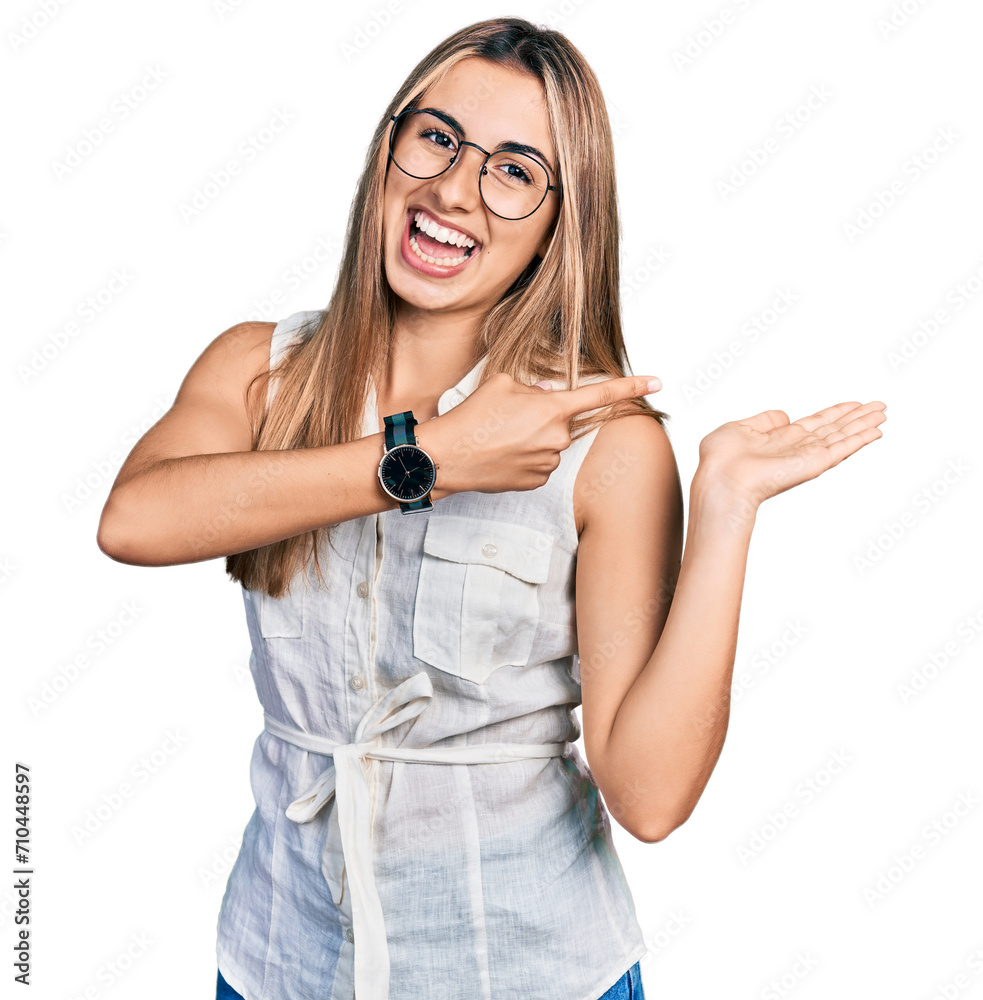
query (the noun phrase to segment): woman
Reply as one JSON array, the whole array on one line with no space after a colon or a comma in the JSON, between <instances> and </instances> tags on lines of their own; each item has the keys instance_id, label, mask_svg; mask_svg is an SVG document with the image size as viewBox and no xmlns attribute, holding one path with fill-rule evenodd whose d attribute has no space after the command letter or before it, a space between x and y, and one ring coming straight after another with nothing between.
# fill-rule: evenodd
<instances>
[{"instance_id":1,"label":"woman","mask_svg":"<svg viewBox=\"0 0 983 1000\"><path fill-rule=\"evenodd\" d=\"M188 373L171 411L137 444L117 478L100 522L99 545L113 559L161 566L226 556L228 573L241 583L253 650L250 664L267 720L250 764L256 806L225 893L218 925L219 997L386 1000L426 996L579 1000L643 996L638 962L647 951L612 839L608 810L640 841L658 842L688 818L710 777L724 739L747 549L760 502L825 471L879 436L885 404L845 402L793 423L777 409L724 425L702 440L682 560L682 492L664 420L643 398L661 383L628 375L620 324L619 231L610 129L597 79L564 35L511 17L471 24L436 47L412 72L376 126L353 206L337 286L326 311L294 314L278 324L241 323L216 338ZM573 709L582 702L586 766L574 743L581 733Z\"/></svg>"}]
</instances>

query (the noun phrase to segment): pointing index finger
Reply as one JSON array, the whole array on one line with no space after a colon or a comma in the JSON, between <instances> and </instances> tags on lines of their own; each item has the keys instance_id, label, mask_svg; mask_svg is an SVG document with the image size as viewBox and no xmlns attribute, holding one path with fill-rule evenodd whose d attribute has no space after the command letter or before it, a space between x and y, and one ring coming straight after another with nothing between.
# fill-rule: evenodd
<instances>
[{"instance_id":1,"label":"pointing index finger","mask_svg":"<svg viewBox=\"0 0 983 1000\"><path fill-rule=\"evenodd\" d=\"M632 376L607 378L603 380L582 385L575 389L554 391L553 396L562 397L567 409L571 416L609 405L616 402L646 395L659 390L662 384L660 380L653 376Z\"/></svg>"}]
</instances>

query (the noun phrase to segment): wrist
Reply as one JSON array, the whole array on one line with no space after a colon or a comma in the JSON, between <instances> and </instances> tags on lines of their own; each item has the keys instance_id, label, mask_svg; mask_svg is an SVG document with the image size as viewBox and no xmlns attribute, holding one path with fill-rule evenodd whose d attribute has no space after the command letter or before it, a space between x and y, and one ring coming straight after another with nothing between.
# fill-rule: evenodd
<instances>
[{"instance_id":1,"label":"wrist","mask_svg":"<svg viewBox=\"0 0 983 1000\"><path fill-rule=\"evenodd\" d=\"M445 451L434 428L430 426L434 418L415 427L415 438L417 445L429 455L435 466L435 482L430 492L431 500L436 501L458 491L453 485L446 462L443 457Z\"/></svg>"},{"instance_id":2,"label":"wrist","mask_svg":"<svg viewBox=\"0 0 983 1000\"><path fill-rule=\"evenodd\" d=\"M704 519L722 524L732 530L749 530L753 527L760 502L754 499L751 494L714 468L700 464L697 468L690 487L690 508L691 516L695 513Z\"/></svg>"}]
</instances>

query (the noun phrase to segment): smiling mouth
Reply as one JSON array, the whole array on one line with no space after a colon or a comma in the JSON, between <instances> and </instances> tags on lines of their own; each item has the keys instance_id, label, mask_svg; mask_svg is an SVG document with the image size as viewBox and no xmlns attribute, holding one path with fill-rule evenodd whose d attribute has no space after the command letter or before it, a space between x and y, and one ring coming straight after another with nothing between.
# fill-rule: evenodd
<instances>
[{"instance_id":1,"label":"smiling mouth","mask_svg":"<svg viewBox=\"0 0 983 1000\"><path fill-rule=\"evenodd\" d=\"M412 252L421 260L433 266L456 267L469 260L480 251L481 245L477 243L473 246L460 247L453 243L444 242L431 235L420 227L419 221L423 213L417 210L410 214L408 241ZM427 229L433 229L432 223Z\"/></svg>"}]
</instances>

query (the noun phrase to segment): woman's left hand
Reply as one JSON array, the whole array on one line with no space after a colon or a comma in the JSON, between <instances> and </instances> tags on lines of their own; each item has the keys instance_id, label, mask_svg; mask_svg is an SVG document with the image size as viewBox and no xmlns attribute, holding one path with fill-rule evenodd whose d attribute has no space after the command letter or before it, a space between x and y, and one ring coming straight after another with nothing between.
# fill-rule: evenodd
<instances>
[{"instance_id":1,"label":"woman's left hand","mask_svg":"<svg viewBox=\"0 0 983 1000\"><path fill-rule=\"evenodd\" d=\"M724 489L729 490L740 503L755 508L766 499L818 476L882 435L877 426L886 420L885 403L876 400L865 405L852 401L835 404L792 423L783 410L767 410L745 419L728 422L707 435L700 443L700 472Z\"/></svg>"}]
</instances>

